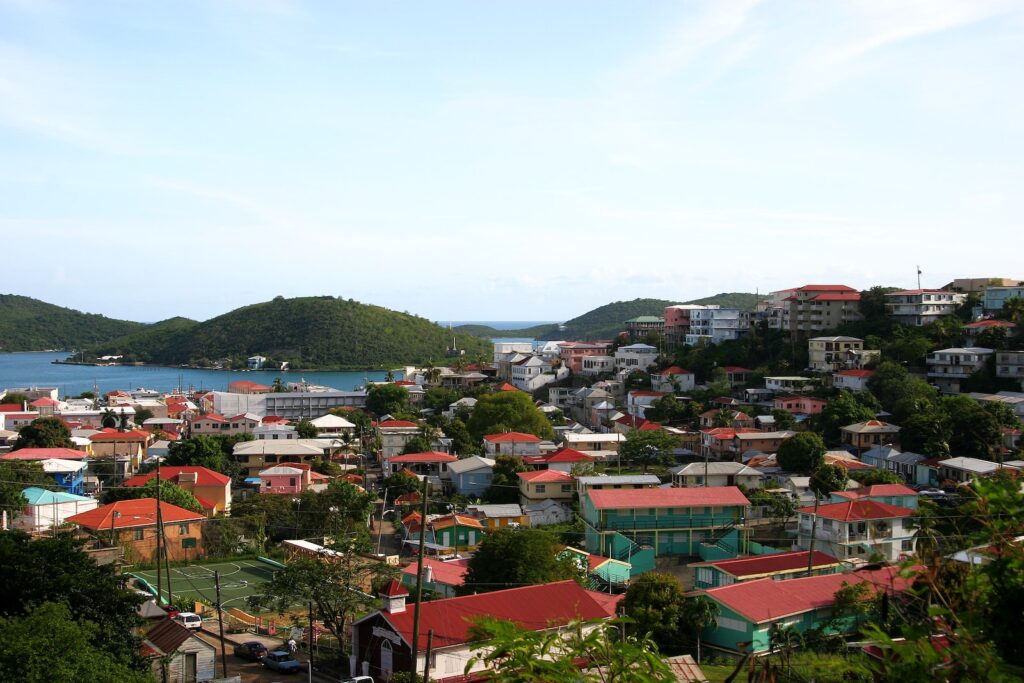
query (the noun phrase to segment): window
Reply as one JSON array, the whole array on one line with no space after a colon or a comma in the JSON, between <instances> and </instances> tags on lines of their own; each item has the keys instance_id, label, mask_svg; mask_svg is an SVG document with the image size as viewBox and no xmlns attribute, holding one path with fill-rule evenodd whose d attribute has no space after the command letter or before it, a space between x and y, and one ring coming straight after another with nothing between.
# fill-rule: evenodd
<instances>
[{"instance_id":1,"label":"window","mask_svg":"<svg viewBox=\"0 0 1024 683\"><path fill-rule=\"evenodd\" d=\"M289 479L289 485L293 487L296 486L297 482L297 479L293 477Z\"/></svg>"},{"instance_id":2,"label":"window","mask_svg":"<svg viewBox=\"0 0 1024 683\"><path fill-rule=\"evenodd\" d=\"M746 632L747 628L745 622L740 620L727 617L718 616L716 619L716 623L718 627L741 632Z\"/></svg>"},{"instance_id":3,"label":"window","mask_svg":"<svg viewBox=\"0 0 1024 683\"><path fill-rule=\"evenodd\" d=\"M701 583L708 584L712 583L713 574L711 569L706 567L702 567L697 569L696 580Z\"/></svg>"},{"instance_id":4,"label":"window","mask_svg":"<svg viewBox=\"0 0 1024 683\"><path fill-rule=\"evenodd\" d=\"M181 538L181 548L197 548L197 538Z\"/></svg>"},{"instance_id":5,"label":"window","mask_svg":"<svg viewBox=\"0 0 1024 683\"><path fill-rule=\"evenodd\" d=\"M139 528L133 530L133 540L140 541L144 539L144 529Z\"/></svg>"},{"instance_id":6,"label":"window","mask_svg":"<svg viewBox=\"0 0 1024 683\"><path fill-rule=\"evenodd\" d=\"M561 484L561 490L564 494L565 493L571 492L571 485L567 484L563 484L562 486Z\"/></svg>"},{"instance_id":7,"label":"window","mask_svg":"<svg viewBox=\"0 0 1024 683\"><path fill-rule=\"evenodd\" d=\"M189 532L189 526L191 526L187 523L182 523L184 524L179 524L179 534L182 535L187 535Z\"/></svg>"},{"instance_id":8,"label":"window","mask_svg":"<svg viewBox=\"0 0 1024 683\"><path fill-rule=\"evenodd\" d=\"M546 489L545 485L543 484L537 484L534 490L538 493L544 493Z\"/></svg>"}]
</instances>

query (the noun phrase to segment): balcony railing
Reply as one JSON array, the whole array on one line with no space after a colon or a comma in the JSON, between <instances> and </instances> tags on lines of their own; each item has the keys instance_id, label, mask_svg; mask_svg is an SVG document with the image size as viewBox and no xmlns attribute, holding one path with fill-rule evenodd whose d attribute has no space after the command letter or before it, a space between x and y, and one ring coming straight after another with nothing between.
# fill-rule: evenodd
<instances>
[{"instance_id":1,"label":"balcony railing","mask_svg":"<svg viewBox=\"0 0 1024 683\"><path fill-rule=\"evenodd\" d=\"M616 517L604 519L598 526L604 530L650 530L704 528L742 525L745 521L744 517L735 517L731 515L721 514L717 515L700 515L684 516L676 515L656 518L642 517L637 519Z\"/></svg>"}]
</instances>

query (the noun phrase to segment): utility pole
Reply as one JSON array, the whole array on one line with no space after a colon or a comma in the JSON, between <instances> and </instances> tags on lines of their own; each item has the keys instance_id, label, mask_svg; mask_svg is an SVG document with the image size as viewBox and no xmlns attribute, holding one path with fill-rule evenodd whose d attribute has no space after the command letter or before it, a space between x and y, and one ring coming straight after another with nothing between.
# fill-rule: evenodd
<instances>
[{"instance_id":1,"label":"utility pole","mask_svg":"<svg viewBox=\"0 0 1024 683\"><path fill-rule=\"evenodd\" d=\"M427 645L425 659L423 683L429 683L430 677L430 659L432 651L432 647L433 629L428 630L427 639Z\"/></svg>"},{"instance_id":2,"label":"utility pole","mask_svg":"<svg viewBox=\"0 0 1024 683\"><path fill-rule=\"evenodd\" d=\"M163 589L162 580L161 550L162 546L161 542L162 536L162 525L160 475L161 471L161 458L157 455L156 476L157 526L156 542L157 584L157 598L158 606L161 602L161 597ZM170 599L167 603L170 604Z\"/></svg>"},{"instance_id":3,"label":"utility pole","mask_svg":"<svg viewBox=\"0 0 1024 683\"><path fill-rule=\"evenodd\" d=\"M424 558L428 503L428 476L424 475L422 494L421 523L417 563L417 574L415 594L416 601L414 607L411 662L412 679L415 680L417 673L416 661L419 642L419 629L422 593L423 562Z\"/></svg>"},{"instance_id":4,"label":"utility pole","mask_svg":"<svg viewBox=\"0 0 1024 683\"><path fill-rule=\"evenodd\" d=\"M228 678L227 665L224 631L219 571L214 572L216 596L216 606L218 615L219 631L219 636L221 649L222 671L223 678Z\"/></svg>"},{"instance_id":5,"label":"utility pole","mask_svg":"<svg viewBox=\"0 0 1024 683\"><path fill-rule=\"evenodd\" d=\"M384 490L383 502L380 515L379 522L378 536L376 550L376 554L380 555L383 530L383 516L386 510L388 490L386 487ZM364 484L366 483L364 479Z\"/></svg>"},{"instance_id":6,"label":"utility pole","mask_svg":"<svg viewBox=\"0 0 1024 683\"><path fill-rule=\"evenodd\" d=\"M314 632L313 609L313 603L311 600L308 604L309 625L308 640L310 671L311 671L314 654L313 650L314 644Z\"/></svg>"}]
</instances>

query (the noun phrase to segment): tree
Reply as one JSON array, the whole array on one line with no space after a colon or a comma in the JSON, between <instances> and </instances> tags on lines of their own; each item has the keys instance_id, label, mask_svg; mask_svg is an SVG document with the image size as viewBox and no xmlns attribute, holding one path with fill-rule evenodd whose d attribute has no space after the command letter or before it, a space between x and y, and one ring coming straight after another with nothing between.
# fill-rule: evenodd
<instances>
[{"instance_id":1,"label":"tree","mask_svg":"<svg viewBox=\"0 0 1024 683\"><path fill-rule=\"evenodd\" d=\"M0 592L0 615L10 618L22 617L32 614L45 602L66 602L72 619L80 624L92 623L97 627L87 638L91 647L132 668L142 668L136 629L141 622L135 610L142 598L123 588L120 572L114 565L99 565L82 551L82 541L74 539L70 534L60 534L55 537L33 540L26 534L16 531L0 532L0 574L3 578L4 590ZM21 680L20 677L0 676L4 680ZM14 640L14 647L20 649L21 638Z\"/></svg>"},{"instance_id":2,"label":"tree","mask_svg":"<svg viewBox=\"0 0 1024 683\"><path fill-rule=\"evenodd\" d=\"M5 404L16 404L23 407L29 402L28 396L22 393L12 392L4 395L0 401Z\"/></svg>"},{"instance_id":3,"label":"tree","mask_svg":"<svg viewBox=\"0 0 1024 683\"><path fill-rule=\"evenodd\" d=\"M853 393L847 390L841 390L838 395L829 400L821 412L813 418L814 426L821 432L824 439L829 442L838 442L840 435L840 428L852 424L874 419L875 411L866 406L855 397Z\"/></svg>"},{"instance_id":4,"label":"tree","mask_svg":"<svg viewBox=\"0 0 1024 683\"><path fill-rule=\"evenodd\" d=\"M645 430L631 429L626 436L626 440L619 445L619 457L631 464L641 466L645 474L648 467L668 464L674 460L674 451L678 444L677 438L671 434L660 429L654 430Z\"/></svg>"},{"instance_id":5,"label":"tree","mask_svg":"<svg viewBox=\"0 0 1024 683\"><path fill-rule=\"evenodd\" d=\"M101 417L101 427L105 429L113 429L117 427L118 421L117 414L109 408L105 408Z\"/></svg>"},{"instance_id":6,"label":"tree","mask_svg":"<svg viewBox=\"0 0 1024 683\"><path fill-rule=\"evenodd\" d=\"M42 465L37 461L0 461L0 510L5 511L10 518L19 514L27 502L22 493L24 488L31 486L37 486L46 488L53 487L54 479L43 471Z\"/></svg>"},{"instance_id":7,"label":"tree","mask_svg":"<svg viewBox=\"0 0 1024 683\"><path fill-rule=\"evenodd\" d=\"M315 425L308 419L301 419L296 426L297 437L305 439L310 439L317 438L318 434L318 431Z\"/></svg>"},{"instance_id":8,"label":"tree","mask_svg":"<svg viewBox=\"0 0 1024 683\"><path fill-rule=\"evenodd\" d=\"M225 455L222 442L216 437L204 435L199 435L171 443L168 449L168 455L164 463L173 466L201 466L221 473L230 474L232 460Z\"/></svg>"},{"instance_id":9,"label":"tree","mask_svg":"<svg viewBox=\"0 0 1024 683\"><path fill-rule=\"evenodd\" d=\"M681 651L685 630L686 600L682 586L676 577L671 574L660 572L646 572L633 581L626 592L623 602L624 614L633 621L628 630L634 635L649 636L657 645L660 652L667 654L677 654Z\"/></svg>"},{"instance_id":10,"label":"tree","mask_svg":"<svg viewBox=\"0 0 1024 683\"><path fill-rule=\"evenodd\" d=\"M1002 450L1000 425L997 416L966 395L943 397L942 408L946 411L950 435L949 442L950 452L962 456L988 460L1001 459Z\"/></svg>"},{"instance_id":11,"label":"tree","mask_svg":"<svg viewBox=\"0 0 1024 683\"><path fill-rule=\"evenodd\" d=\"M204 509L195 496L189 491L177 485L173 482L164 480L159 482L160 490L160 498L162 502L180 507L198 513L203 513ZM105 490L103 498L105 504L123 500L146 498L157 498L157 477L154 476L142 486L130 487L118 487Z\"/></svg>"},{"instance_id":12,"label":"tree","mask_svg":"<svg viewBox=\"0 0 1024 683\"><path fill-rule=\"evenodd\" d=\"M366 405L367 409L378 416L409 412L409 392L404 386L393 384L375 384L370 386L367 392Z\"/></svg>"},{"instance_id":13,"label":"tree","mask_svg":"<svg viewBox=\"0 0 1024 683\"><path fill-rule=\"evenodd\" d=\"M717 604L703 596L697 596L686 601L683 622L691 638L696 639L696 655L698 664L701 660L701 636L704 630L716 625L720 610Z\"/></svg>"},{"instance_id":14,"label":"tree","mask_svg":"<svg viewBox=\"0 0 1024 683\"><path fill-rule=\"evenodd\" d=\"M461 592L467 594L486 592L522 586L579 578L578 570L573 560L557 558L558 548L555 538L546 530L534 528L502 528L485 536L474 554L470 559Z\"/></svg>"},{"instance_id":15,"label":"tree","mask_svg":"<svg viewBox=\"0 0 1024 683\"><path fill-rule=\"evenodd\" d=\"M651 407L645 411L645 418L661 423L672 425L690 421L696 418L700 412L700 405L693 401L682 401L672 393L654 401Z\"/></svg>"},{"instance_id":16,"label":"tree","mask_svg":"<svg viewBox=\"0 0 1024 683\"><path fill-rule=\"evenodd\" d=\"M469 672L479 663L485 663L489 682L502 683L674 683L677 679L657 652L657 646L648 638L618 638L615 631L622 624L617 620L587 623L575 622L562 629L527 630L511 622L484 618L470 627L470 640L476 643L474 656L467 663L465 671ZM587 669L580 670L580 660L587 661Z\"/></svg>"},{"instance_id":17,"label":"tree","mask_svg":"<svg viewBox=\"0 0 1024 683\"><path fill-rule=\"evenodd\" d=\"M821 499L828 496L832 491L845 491L848 479L846 469L840 465L821 463L810 473L809 488L814 494L814 515L812 519L808 556L808 576L813 572L813 562L819 504Z\"/></svg>"},{"instance_id":18,"label":"tree","mask_svg":"<svg viewBox=\"0 0 1024 683\"><path fill-rule=\"evenodd\" d=\"M795 430L797 426L797 423L794 415L785 409L773 409L771 413L775 421L775 428L779 430Z\"/></svg>"},{"instance_id":19,"label":"tree","mask_svg":"<svg viewBox=\"0 0 1024 683\"><path fill-rule=\"evenodd\" d=\"M949 442L952 436L947 415L939 406L929 405L922 410L911 416L903 422L900 432L900 442L903 450L917 453L933 457L950 457L950 447Z\"/></svg>"},{"instance_id":20,"label":"tree","mask_svg":"<svg viewBox=\"0 0 1024 683\"><path fill-rule=\"evenodd\" d=\"M292 560L267 583L263 594L250 597L250 601L255 607L271 609L281 614L288 612L296 605L313 604L314 619L321 621L340 644L348 643L346 627L354 616L370 611L377 606L377 597L366 593L367 588L395 576L396 570L383 562L369 559L358 554L352 545L336 545L331 549L341 553L331 558L301 558Z\"/></svg>"},{"instance_id":21,"label":"tree","mask_svg":"<svg viewBox=\"0 0 1024 683\"><path fill-rule=\"evenodd\" d=\"M764 506L771 519L778 525L784 525L796 514L797 504L793 497L787 493L771 492L761 489L757 489L748 496L752 506Z\"/></svg>"},{"instance_id":22,"label":"tree","mask_svg":"<svg viewBox=\"0 0 1024 683\"><path fill-rule=\"evenodd\" d=\"M824 455L827 450L824 443L818 434L811 432L801 432L787 439L780 444L776 457L779 466L786 472L806 475L811 473L824 463Z\"/></svg>"},{"instance_id":23,"label":"tree","mask_svg":"<svg viewBox=\"0 0 1024 683\"><path fill-rule=\"evenodd\" d=\"M12 450L18 450L24 448L73 448L70 431L62 421L54 417L42 417L36 419L21 429Z\"/></svg>"},{"instance_id":24,"label":"tree","mask_svg":"<svg viewBox=\"0 0 1024 683\"><path fill-rule=\"evenodd\" d=\"M881 484L901 484L905 483L902 477L890 470L885 470L872 469L868 470L854 470L849 473L849 477L863 486L871 486Z\"/></svg>"},{"instance_id":25,"label":"tree","mask_svg":"<svg viewBox=\"0 0 1024 683\"><path fill-rule=\"evenodd\" d=\"M458 401L461 397L458 391L454 389L446 387L431 387L424 393L423 402L424 407L431 409L437 412L447 410L450 405Z\"/></svg>"},{"instance_id":26,"label":"tree","mask_svg":"<svg viewBox=\"0 0 1024 683\"><path fill-rule=\"evenodd\" d=\"M125 662L108 652L93 646L98 636L99 626L91 621L75 621L68 605L62 602L48 601L34 607L30 613L20 616L0 617L0 680L17 681L28 683L49 683L53 681L91 681L97 683L152 683L150 672L133 669Z\"/></svg>"},{"instance_id":27,"label":"tree","mask_svg":"<svg viewBox=\"0 0 1024 683\"><path fill-rule=\"evenodd\" d=\"M518 472L525 472L527 469L521 458L513 456L498 456L493 467L491 483L484 493L483 498L491 503L514 503L519 501L519 495L520 482Z\"/></svg>"},{"instance_id":28,"label":"tree","mask_svg":"<svg viewBox=\"0 0 1024 683\"><path fill-rule=\"evenodd\" d=\"M488 434L494 433L502 427L507 430L532 434L544 439L553 439L555 435L551 423L535 405L528 394L518 391L504 391L480 396L467 424L470 434L478 441Z\"/></svg>"},{"instance_id":29,"label":"tree","mask_svg":"<svg viewBox=\"0 0 1024 683\"><path fill-rule=\"evenodd\" d=\"M387 489L388 493L389 499L393 500L402 495L416 491L419 491L422 487L417 477L403 471L400 471L387 477L380 481L380 485L382 489Z\"/></svg>"},{"instance_id":30,"label":"tree","mask_svg":"<svg viewBox=\"0 0 1024 683\"><path fill-rule=\"evenodd\" d=\"M133 420L137 425L142 425L147 420L154 417L153 412L146 408L139 408L135 413Z\"/></svg>"}]
</instances>

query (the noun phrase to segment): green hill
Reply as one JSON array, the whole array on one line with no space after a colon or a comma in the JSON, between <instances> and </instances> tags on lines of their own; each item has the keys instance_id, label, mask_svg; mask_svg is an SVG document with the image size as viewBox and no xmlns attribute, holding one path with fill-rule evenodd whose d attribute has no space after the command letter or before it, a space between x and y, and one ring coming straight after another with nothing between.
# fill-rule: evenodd
<instances>
[{"instance_id":1,"label":"green hill","mask_svg":"<svg viewBox=\"0 0 1024 683\"><path fill-rule=\"evenodd\" d=\"M666 307L680 302L648 298L639 298L634 300L615 302L599 307L559 325L542 325L523 329L501 330L483 325L465 325L455 328L459 332L485 338L502 337L527 337L545 340L558 340L611 339L624 330L626 321L635 317L647 315L662 316ZM724 308L739 308L745 310L753 310L759 297L751 293L721 293L709 297L688 301L683 303L706 305L719 305Z\"/></svg>"},{"instance_id":2,"label":"green hill","mask_svg":"<svg viewBox=\"0 0 1024 683\"><path fill-rule=\"evenodd\" d=\"M142 323L112 319L96 314L88 314L20 295L0 295L0 351L36 351L52 349L71 350L102 343L145 327Z\"/></svg>"},{"instance_id":3,"label":"green hill","mask_svg":"<svg viewBox=\"0 0 1024 683\"><path fill-rule=\"evenodd\" d=\"M175 365L179 364L243 366L246 358L253 355L263 355L275 363L286 361L295 369L327 369L385 367L443 361L452 337L447 330L423 318L345 299L324 296L287 299L278 296L273 301L246 306L200 323L178 318L156 324L150 329L89 349L93 355L122 354L129 360ZM470 359L492 354L490 344L475 337L459 334L457 343Z\"/></svg>"}]
</instances>

